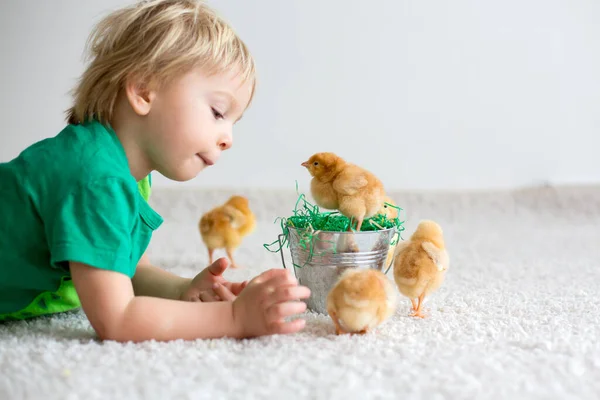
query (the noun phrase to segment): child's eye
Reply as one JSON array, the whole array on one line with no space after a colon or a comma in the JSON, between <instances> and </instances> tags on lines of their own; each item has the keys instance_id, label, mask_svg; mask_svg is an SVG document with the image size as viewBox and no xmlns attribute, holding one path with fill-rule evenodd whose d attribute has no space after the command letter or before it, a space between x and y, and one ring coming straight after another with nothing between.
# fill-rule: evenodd
<instances>
[{"instance_id":1,"label":"child's eye","mask_svg":"<svg viewBox=\"0 0 600 400\"><path fill-rule=\"evenodd\" d=\"M215 119L219 120L224 118L223 113L222 115L219 111L214 108L212 108L213 116L214 114Z\"/></svg>"}]
</instances>

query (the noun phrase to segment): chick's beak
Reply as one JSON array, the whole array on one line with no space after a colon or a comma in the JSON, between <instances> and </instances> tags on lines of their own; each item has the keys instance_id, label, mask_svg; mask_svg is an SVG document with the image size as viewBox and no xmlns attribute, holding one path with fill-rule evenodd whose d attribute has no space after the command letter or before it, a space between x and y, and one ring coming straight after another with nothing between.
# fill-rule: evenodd
<instances>
[{"instance_id":1,"label":"chick's beak","mask_svg":"<svg viewBox=\"0 0 600 400\"><path fill-rule=\"evenodd\" d=\"M300 166L307 167L309 166L309 163L310 162L306 161L300 164L302 165Z\"/></svg>"}]
</instances>

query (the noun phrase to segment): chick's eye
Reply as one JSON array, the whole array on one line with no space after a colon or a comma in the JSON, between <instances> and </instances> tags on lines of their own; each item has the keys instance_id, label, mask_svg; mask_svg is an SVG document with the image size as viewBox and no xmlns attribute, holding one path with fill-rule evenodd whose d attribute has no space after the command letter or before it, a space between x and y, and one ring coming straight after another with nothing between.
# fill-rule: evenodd
<instances>
[{"instance_id":1,"label":"chick's eye","mask_svg":"<svg viewBox=\"0 0 600 400\"><path fill-rule=\"evenodd\" d=\"M314 166L318 166L319 163L318 162L314 162L313 164Z\"/></svg>"},{"instance_id":2,"label":"chick's eye","mask_svg":"<svg viewBox=\"0 0 600 400\"><path fill-rule=\"evenodd\" d=\"M219 111L214 108L211 108L213 113L214 118L218 120L224 118L223 114L219 112Z\"/></svg>"}]
</instances>

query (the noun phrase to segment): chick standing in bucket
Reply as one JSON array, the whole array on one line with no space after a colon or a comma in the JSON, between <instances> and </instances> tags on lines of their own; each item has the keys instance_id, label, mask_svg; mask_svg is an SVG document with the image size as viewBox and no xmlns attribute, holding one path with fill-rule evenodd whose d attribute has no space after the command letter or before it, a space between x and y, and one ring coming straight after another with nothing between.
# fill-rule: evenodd
<instances>
[{"instance_id":1,"label":"chick standing in bucket","mask_svg":"<svg viewBox=\"0 0 600 400\"><path fill-rule=\"evenodd\" d=\"M360 231L364 219L371 217L377 213L384 204L384 188L382 182L372 173L358 166L349 163L334 153L322 152L314 155L300 165L307 168L312 177L311 184L311 193L317 205L323 208L333 210L339 210L341 214L351 219L350 231L356 221L356 231Z\"/></svg>"},{"instance_id":2,"label":"chick standing in bucket","mask_svg":"<svg viewBox=\"0 0 600 400\"><path fill-rule=\"evenodd\" d=\"M363 334L381 324L393 314L397 305L397 294L392 283L381 271L370 269L347 268L341 275L327 295L327 310L336 328L336 334L349 333L356 333Z\"/></svg>"},{"instance_id":3,"label":"chick standing in bucket","mask_svg":"<svg viewBox=\"0 0 600 400\"><path fill-rule=\"evenodd\" d=\"M449 266L449 258L446 248L441 227L433 221L425 220L420 222L416 230L408 241L399 243L396 249L396 256L394 260L394 279L400 292L411 300L413 312L412 316L423 318L422 307L424 298L439 288L444 280L445 274ZM418 303L414 300L418 298Z\"/></svg>"},{"instance_id":4,"label":"chick standing in bucket","mask_svg":"<svg viewBox=\"0 0 600 400\"><path fill-rule=\"evenodd\" d=\"M232 196L226 203L211 210L202 216L199 223L199 228L201 236L208 249L209 257L209 264L213 263L213 254L215 249L225 248L232 267L237 269L238 265L234 261L233 256L233 252L241 243L242 239L253 231L256 224L256 220L254 215L250 209L248 200L242 196Z\"/></svg>"}]
</instances>

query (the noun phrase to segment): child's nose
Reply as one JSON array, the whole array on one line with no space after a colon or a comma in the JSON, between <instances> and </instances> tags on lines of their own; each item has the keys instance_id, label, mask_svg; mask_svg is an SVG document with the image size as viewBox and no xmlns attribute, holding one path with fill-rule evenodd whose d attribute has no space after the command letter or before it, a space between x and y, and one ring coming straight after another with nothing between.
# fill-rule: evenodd
<instances>
[{"instance_id":1,"label":"child's nose","mask_svg":"<svg viewBox=\"0 0 600 400\"><path fill-rule=\"evenodd\" d=\"M232 139L231 135L227 135L223 137L222 137L219 142L218 145L221 151L223 151L229 149L232 145Z\"/></svg>"}]
</instances>

